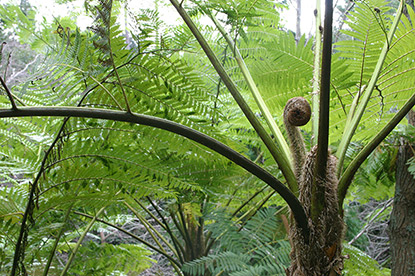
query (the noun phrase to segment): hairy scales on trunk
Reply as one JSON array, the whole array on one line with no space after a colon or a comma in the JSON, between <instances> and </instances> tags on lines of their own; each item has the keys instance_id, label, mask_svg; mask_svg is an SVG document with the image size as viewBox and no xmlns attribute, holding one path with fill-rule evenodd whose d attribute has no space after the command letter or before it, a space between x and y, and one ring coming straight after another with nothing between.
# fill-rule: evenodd
<instances>
[{"instance_id":1,"label":"hairy scales on trunk","mask_svg":"<svg viewBox=\"0 0 415 276\"><path fill-rule=\"evenodd\" d=\"M310 231L309 243L305 242L301 233L295 223L292 223L290 231L290 238L292 246L291 258L292 262L290 267L287 271L287 276L312 276L333 275L340 274L343 267L343 258L341 255L341 244L344 226L338 209L337 188L338 181L336 174L337 159L329 152L327 164L327 172L324 179L315 179L314 172L317 146L315 146L306 154L304 141L301 133L298 127L306 124L309 120L311 116L311 108L307 101L301 97L296 97L289 100L286 105L284 111L284 121L288 136L291 151L294 170L299 186L299 200L303 206L307 215ZM325 190L323 202L324 208L315 221L312 220L311 205L312 189L313 185L321 185Z\"/></svg>"}]
</instances>

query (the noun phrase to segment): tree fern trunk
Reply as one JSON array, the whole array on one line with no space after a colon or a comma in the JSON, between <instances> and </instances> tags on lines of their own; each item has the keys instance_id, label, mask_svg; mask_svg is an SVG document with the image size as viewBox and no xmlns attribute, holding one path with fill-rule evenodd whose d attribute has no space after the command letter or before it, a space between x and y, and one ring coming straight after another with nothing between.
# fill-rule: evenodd
<instances>
[{"instance_id":1,"label":"tree fern trunk","mask_svg":"<svg viewBox=\"0 0 415 276\"><path fill-rule=\"evenodd\" d=\"M299 199L303 206L309 219L310 235L308 242L305 241L300 231L296 225L292 222L290 236L292 248L291 256L291 265L287 272L287 276L333 276L340 275L343 268L343 256L341 255L342 247L341 248L344 227L343 218L339 215L337 195L337 187L338 181L336 175L337 160L333 155L329 154L327 160L327 167L325 179L316 180L314 169L317 158L317 147L315 146L307 155L303 166L301 178L299 182ZM312 199L313 185L324 186L325 192L321 200L323 209L316 219L312 219Z\"/></svg>"},{"instance_id":2,"label":"tree fern trunk","mask_svg":"<svg viewBox=\"0 0 415 276\"><path fill-rule=\"evenodd\" d=\"M204 228L204 221L199 219L196 223L196 218L192 215L188 214L184 216L185 221L187 234L189 238L189 242L185 242L185 250L184 255L186 263L187 262L193 261L206 256L209 252L206 249L206 244L207 246ZM211 276L210 271L206 268L205 273L202 275L207 276ZM186 272L182 272L184 276L191 276L195 274Z\"/></svg>"},{"instance_id":3,"label":"tree fern trunk","mask_svg":"<svg viewBox=\"0 0 415 276\"><path fill-rule=\"evenodd\" d=\"M409 173L407 163L410 158L414 156L414 146L402 138L398 154L396 166L396 180L394 204L389 227L391 253L392 267L392 276L411 275L415 275L415 177ZM409 112L409 123L415 126L415 111Z\"/></svg>"}]
</instances>

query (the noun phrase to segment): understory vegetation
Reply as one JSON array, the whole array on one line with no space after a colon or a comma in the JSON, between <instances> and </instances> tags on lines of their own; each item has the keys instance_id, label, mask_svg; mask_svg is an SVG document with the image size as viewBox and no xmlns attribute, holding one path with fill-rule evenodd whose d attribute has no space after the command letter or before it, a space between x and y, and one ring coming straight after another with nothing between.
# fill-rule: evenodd
<instances>
[{"instance_id":1,"label":"understory vegetation","mask_svg":"<svg viewBox=\"0 0 415 276\"><path fill-rule=\"evenodd\" d=\"M35 7L25 0L19 2L0 5L0 233L0 275L201 275L205 276L300 275L391 275L395 268L391 255L388 225L391 220L400 147L404 140L413 145L415 129L407 120L415 101L415 52L414 9L403 1L370 0L338 1L334 9L341 21L333 23L329 20L330 8L320 9L320 0L315 12L316 32L311 35L297 35L284 26L281 15L289 6L289 1L251 0L222 1L218 0L155 1L151 8L137 7L136 1L85 1L81 12L94 20L89 27L76 22L78 13L69 11L67 16L41 21ZM296 125L286 116L290 112L299 117L304 111L291 111L286 103L293 98L309 103L309 122ZM405 163L415 178L414 157ZM73 1L57 1L65 8ZM333 6L332 1L326 1L325 7Z\"/></svg>"}]
</instances>

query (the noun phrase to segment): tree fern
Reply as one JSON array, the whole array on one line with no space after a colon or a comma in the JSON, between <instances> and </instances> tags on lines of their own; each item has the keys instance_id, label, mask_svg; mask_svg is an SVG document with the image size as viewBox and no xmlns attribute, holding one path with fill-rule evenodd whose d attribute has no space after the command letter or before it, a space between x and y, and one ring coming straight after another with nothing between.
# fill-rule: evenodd
<instances>
[{"instance_id":1,"label":"tree fern","mask_svg":"<svg viewBox=\"0 0 415 276\"><path fill-rule=\"evenodd\" d=\"M278 160L278 149L261 124L264 114L253 112L242 97L248 90L234 59L228 56L229 47L219 44L207 53L223 78L219 80L206 65L207 57L200 58L200 47L191 42L188 47L189 35L181 26L174 30L183 37L176 39L162 31L159 18L148 19L133 37L136 43L126 43L116 17L119 13L118 2L101 0L88 7L96 17L95 25L85 33L65 31L57 34L59 44L51 38L50 54L33 78L26 83L15 87L13 91L19 98L20 115L25 114L21 104L34 106L68 105L72 108L44 108L48 110L70 111L58 115L71 116L62 121L18 119L12 131L1 133L9 139L4 145L18 147L4 150L4 176L13 179L12 173L25 173L21 187L25 186L32 175L36 175L25 212L28 224L23 220L17 246L13 275L18 262L22 272L36 261L42 264L42 251L49 246L41 237L51 237L56 245L61 239L70 244L75 235L61 235L72 222L72 208L83 208L83 217L97 219L94 214L105 207L111 215L128 210L134 213L160 248L147 245L168 258L177 270L184 260L192 260L183 249L178 262L165 249L180 252L179 240L167 226L165 215L151 204L171 238L171 244L150 224L145 216L157 217L140 202L144 197L168 200L176 204L168 212L173 223L188 247L192 245L188 229L192 227L205 234L203 221L210 221L200 213L209 198L221 198L217 194L224 189L232 190L235 182L251 183L241 169L201 146L172 133L126 123L83 118L77 120L72 116L87 111L91 114L111 114L141 118L136 112L170 120L209 135L244 153L256 152L250 155L280 177L273 165L263 157L261 145L255 132L222 91L224 80L277 161L290 185L290 168ZM215 0L209 7L224 13L236 34L235 40L253 73L255 83L259 83L277 121L287 95L309 95L312 77L312 45L303 39L296 44L292 36L282 34L272 25L279 20L270 4L263 1L237 1L226 5ZM283 273L288 260L288 243L274 234L277 227L276 209L254 213L273 193L266 192L265 200L256 200L254 208L238 219L215 212L210 219L219 222L209 226L213 240L213 255L194 261L196 274L207 269L232 275L269 275ZM357 31L351 34L360 39L357 47L339 46L332 77L334 118L346 115L351 119L364 85L368 81L380 51L376 41L385 36L390 22L388 17L364 1L354 15L364 26L350 24ZM376 117L382 122L393 115L394 107L407 99L413 82L395 81L413 70L410 66L397 73L390 69L409 58L412 50L400 51L399 43L412 35L408 22L403 23L396 34L399 38L385 46L390 54L386 62L363 119L364 123ZM13 159L5 159L25 146L32 153ZM370 125L364 124L355 139L362 140L370 133ZM347 62L353 49L363 57L354 64ZM303 215L303 210L293 193L287 192L298 208L294 215ZM77 250L93 223L89 222L76 246ZM347 118L333 127L333 134L339 134ZM69 214L57 224L52 224L50 217L63 215ZM284 186L271 175L257 167L284 190ZM7 205L3 212L8 218L14 206ZM177 1L172 1L180 12L185 13ZM351 72L358 65L362 66L358 74ZM195 11L202 7L202 3L195 2ZM391 105L387 106L383 100L392 98ZM48 148L42 161L39 154ZM43 135L36 137L33 133L41 130ZM53 248L47 263L53 261ZM304 223L307 230L307 219L296 219ZM240 260L238 267L233 264L235 258ZM82 229L86 222L77 220ZM229 108L221 113L218 108ZM67 272L70 262L64 266ZM232 74L233 82L226 73ZM22 170L25 163L29 169ZM215 59L218 52L221 60Z\"/></svg>"},{"instance_id":2,"label":"tree fern","mask_svg":"<svg viewBox=\"0 0 415 276\"><path fill-rule=\"evenodd\" d=\"M283 240L279 240L275 233L276 225L279 223L276 217L274 208L270 208L261 210L245 224L243 228L241 229L226 217L225 213L217 212L213 214L217 223L207 226L212 232L212 236L218 238L220 251L194 261L187 263L183 268L184 271L188 272L192 275L204 275L205 269L207 269L215 275L221 272L224 275L285 275L285 268L289 263L289 259L288 255L290 250L289 242ZM225 216L223 219L216 216Z\"/></svg>"}]
</instances>

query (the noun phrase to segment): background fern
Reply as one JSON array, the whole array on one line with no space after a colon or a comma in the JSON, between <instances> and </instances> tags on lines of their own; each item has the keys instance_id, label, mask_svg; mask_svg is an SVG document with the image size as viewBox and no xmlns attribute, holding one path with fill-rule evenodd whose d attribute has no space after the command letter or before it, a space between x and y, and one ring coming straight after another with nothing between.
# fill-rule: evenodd
<instances>
[{"instance_id":1,"label":"background fern","mask_svg":"<svg viewBox=\"0 0 415 276\"><path fill-rule=\"evenodd\" d=\"M224 275L286 275L284 270L289 264L289 247L279 215L287 213L282 201L250 175L207 149L171 133L146 127L108 121L86 119L17 118L2 120L0 128L3 140L0 148L1 182L12 188L1 187L0 198L5 201L0 210L0 264L3 271L9 270L14 242L18 234L20 216L24 212L28 186L38 172L42 175L37 188L25 262L30 271L38 270L37 264L44 264L55 243L59 245L56 255L70 253L74 248L74 242L86 228L89 216L94 216L98 210L105 207L104 219L113 222L113 226L121 227L116 215L137 211L135 223L142 223L158 215L170 218L164 226L195 223L211 239L212 253L187 263L182 269L187 273L200 276L207 270ZM63 20L45 28L32 44L42 48L43 57L28 80L12 88L21 105L36 106L76 106L123 110L130 105L131 111L168 119L193 128L214 137L256 161L280 179L281 174L254 132L201 51L200 47L184 25L165 26L156 11L144 10L133 20L133 26L125 33L116 19L122 7L116 2L102 0L87 8L96 18L93 27L84 32L70 27ZM281 30L278 7L266 1L235 1L230 4L219 1L204 3L193 1L189 6L193 18L199 19L208 8L221 14L250 70L267 104L281 127L282 107L288 99L296 95L310 98L313 64L312 43L303 38L296 42L294 36ZM349 18L351 41L339 42L333 60L332 88L332 144L334 152L345 122L352 100L359 96L358 91L369 79L391 19L383 1L361 2ZM408 20L403 19L389 52L388 58L364 119L364 123L348 152L351 159L368 136L385 123L410 95L413 87L411 58L413 53L411 45L413 30ZM111 262L112 269L138 271L144 268L131 261L133 253L145 262L149 261L148 252L134 244L98 245L89 241L79 252L82 257L95 252L99 258L128 251L118 268ZM197 24L250 104L255 105L229 48L212 28ZM392 181L380 172L379 162L389 162L393 156L374 155L356 179L363 182L367 191L381 180ZM364 269L378 273L377 266L353 248L346 247L352 258L347 270L350 275ZM56 138L58 142L41 169L42 154ZM113 274L105 264L92 258L87 260L93 266ZM173 255L166 244L173 241L167 239L160 247L168 256ZM177 236L177 244L184 240L178 227L170 232ZM82 262L75 262L72 273L84 270ZM144 199L160 203L161 207L145 206ZM29 18L24 18L22 26L31 32ZM1 106L9 107L6 97L1 97ZM188 218L174 221L180 212ZM262 114L254 107L258 117L262 121ZM8 25L15 19L6 16ZM63 267L54 259L54 267ZM88 236L94 241L96 232ZM219 205L228 209L217 211ZM374 11L376 5L382 12ZM402 76L408 77L398 82Z\"/></svg>"},{"instance_id":2,"label":"background fern","mask_svg":"<svg viewBox=\"0 0 415 276\"><path fill-rule=\"evenodd\" d=\"M361 123L354 139L361 140L369 137L385 124L413 93L413 74L410 74L412 66L406 61L411 58L413 54L412 47L407 44L412 42L413 28L407 18L403 17L401 22L390 45L384 66ZM339 90L343 105L348 106L355 97L360 97L358 92L369 80L372 68L376 62L391 21L390 9L383 0L357 2L355 11L351 13L346 23L352 29L342 31L352 38L338 43L335 49L339 51L339 57L346 60L349 67L353 73L350 77L355 83L355 87L351 90ZM331 123L335 135L339 135L345 120L339 117L347 118L342 113L339 102L335 100L333 112L333 119ZM414 17L412 9L408 9L410 17ZM398 76L404 76L405 80L397 81ZM376 44L379 47L371 47Z\"/></svg>"},{"instance_id":3,"label":"background fern","mask_svg":"<svg viewBox=\"0 0 415 276\"><path fill-rule=\"evenodd\" d=\"M183 270L191 275L204 275L206 269L215 275L221 272L221 275L285 275L285 268L289 265L290 261L288 256L290 249L288 241L281 240L275 231L280 223L276 215L277 209L272 207L261 210L254 216L241 228L224 213L218 212L214 214L216 223L208 226L209 230L212 231L212 236L219 239L219 247L214 250L219 253L214 253L184 265Z\"/></svg>"}]
</instances>

